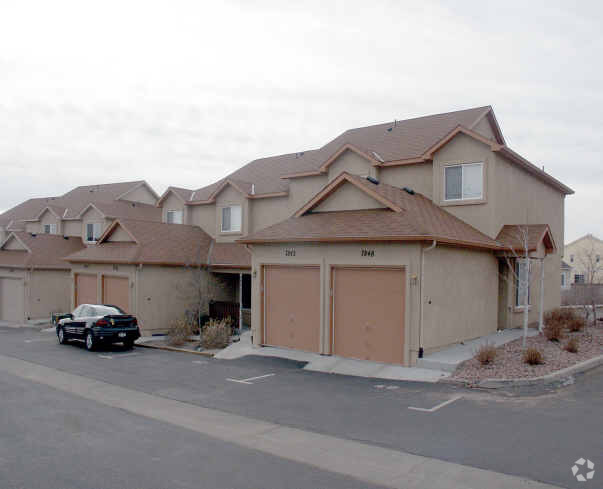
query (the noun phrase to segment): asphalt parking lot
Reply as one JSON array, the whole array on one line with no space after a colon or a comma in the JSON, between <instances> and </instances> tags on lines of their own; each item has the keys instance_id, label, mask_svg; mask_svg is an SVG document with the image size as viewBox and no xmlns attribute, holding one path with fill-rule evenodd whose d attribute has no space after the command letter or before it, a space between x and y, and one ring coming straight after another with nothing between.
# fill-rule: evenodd
<instances>
[{"instance_id":1,"label":"asphalt parking lot","mask_svg":"<svg viewBox=\"0 0 603 489\"><path fill-rule=\"evenodd\" d=\"M196 355L141 348L127 351L117 345L92 353L76 343L66 346L58 345L54 334L29 328L20 329L0 328L0 354L14 357L90 378L171 399L293 427L504 473L525 477L565 487L602 487L594 481L579 484L570 472L573 462L581 457L588 458L603 467L603 432L599 417L603 409L603 368L576 377L574 385L552 389L528 389L512 392L494 392L472 390L450 385L387 381L325 374L305 371L298 362L262 357L247 357L236 360L216 360Z\"/></svg>"}]
</instances>

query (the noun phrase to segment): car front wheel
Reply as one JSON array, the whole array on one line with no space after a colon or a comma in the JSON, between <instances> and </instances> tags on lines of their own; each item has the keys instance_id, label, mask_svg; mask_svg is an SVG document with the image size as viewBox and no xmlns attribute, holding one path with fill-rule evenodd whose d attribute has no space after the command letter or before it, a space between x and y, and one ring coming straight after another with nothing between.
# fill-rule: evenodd
<instances>
[{"instance_id":1,"label":"car front wheel","mask_svg":"<svg viewBox=\"0 0 603 489\"><path fill-rule=\"evenodd\" d=\"M93 336L91 332L88 332L85 339L85 345L87 350L89 351L93 351L96 347L96 343Z\"/></svg>"},{"instance_id":2,"label":"car front wheel","mask_svg":"<svg viewBox=\"0 0 603 489\"><path fill-rule=\"evenodd\" d=\"M64 330L64 328L60 327L57 333L57 335L59 344L63 345L68 343Z\"/></svg>"}]
</instances>

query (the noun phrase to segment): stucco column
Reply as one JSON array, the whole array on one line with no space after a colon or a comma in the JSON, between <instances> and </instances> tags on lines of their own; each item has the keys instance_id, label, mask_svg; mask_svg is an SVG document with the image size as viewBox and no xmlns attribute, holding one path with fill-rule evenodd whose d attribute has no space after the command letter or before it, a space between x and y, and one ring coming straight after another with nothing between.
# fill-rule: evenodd
<instances>
[{"instance_id":1,"label":"stucco column","mask_svg":"<svg viewBox=\"0 0 603 489\"><path fill-rule=\"evenodd\" d=\"M542 331L544 328L543 322L544 318L544 258L540 258L540 309L538 319L538 331L542 333Z\"/></svg>"}]
</instances>

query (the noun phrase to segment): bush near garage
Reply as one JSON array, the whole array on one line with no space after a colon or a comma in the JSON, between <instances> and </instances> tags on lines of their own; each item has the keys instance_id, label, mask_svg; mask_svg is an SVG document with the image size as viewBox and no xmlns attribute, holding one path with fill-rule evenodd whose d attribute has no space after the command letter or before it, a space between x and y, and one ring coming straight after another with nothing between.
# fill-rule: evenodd
<instances>
[{"instance_id":1,"label":"bush near garage","mask_svg":"<svg viewBox=\"0 0 603 489\"><path fill-rule=\"evenodd\" d=\"M564 350L571 353L577 353L579 348L577 338L573 337L575 338L570 338L564 347Z\"/></svg>"},{"instance_id":2,"label":"bush near garage","mask_svg":"<svg viewBox=\"0 0 603 489\"><path fill-rule=\"evenodd\" d=\"M230 337L232 333L232 319L229 317L222 319L210 319L203 327L201 333L201 347L208 349L220 349L228 346Z\"/></svg>"},{"instance_id":3,"label":"bush near garage","mask_svg":"<svg viewBox=\"0 0 603 489\"><path fill-rule=\"evenodd\" d=\"M534 348L527 348L524 353L523 358L524 362L530 365L539 365L543 363L544 359L542 353L538 349Z\"/></svg>"},{"instance_id":4,"label":"bush near garage","mask_svg":"<svg viewBox=\"0 0 603 489\"><path fill-rule=\"evenodd\" d=\"M171 322L168 328L168 343L173 346L180 346L186 343L193 334L196 328L196 324L191 322L187 316L188 315L184 315Z\"/></svg>"},{"instance_id":5,"label":"bush near garage","mask_svg":"<svg viewBox=\"0 0 603 489\"><path fill-rule=\"evenodd\" d=\"M496 347L492 344L486 343L481 345L477 351L475 357L479 362L482 366L491 364L494 362L497 352Z\"/></svg>"}]
</instances>

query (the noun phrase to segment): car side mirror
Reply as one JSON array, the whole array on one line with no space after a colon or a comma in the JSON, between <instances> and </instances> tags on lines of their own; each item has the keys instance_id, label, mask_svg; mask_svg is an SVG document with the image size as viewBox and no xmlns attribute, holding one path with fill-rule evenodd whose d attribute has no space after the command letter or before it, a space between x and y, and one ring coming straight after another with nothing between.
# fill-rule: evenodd
<instances>
[{"instance_id":1,"label":"car side mirror","mask_svg":"<svg viewBox=\"0 0 603 489\"><path fill-rule=\"evenodd\" d=\"M71 313L67 313L69 314L65 314L64 317L69 319L73 319L74 317L75 316Z\"/></svg>"}]
</instances>

